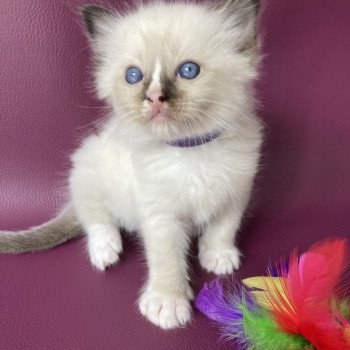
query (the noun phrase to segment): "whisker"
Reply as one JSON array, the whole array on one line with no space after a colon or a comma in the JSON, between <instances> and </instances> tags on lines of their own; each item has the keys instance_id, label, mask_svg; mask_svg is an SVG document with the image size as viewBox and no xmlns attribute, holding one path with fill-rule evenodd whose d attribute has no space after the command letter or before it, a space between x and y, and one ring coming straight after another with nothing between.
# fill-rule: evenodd
<instances>
[{"instance_id":1,"label":"whisker","mask_svg":"<svg viewBox=\"0 0 350 350\"><path fill-rule=\"evenodd\" d=\"M201 108L191 106L190 109L202 113L206 115L215 121L215 123L216 123L225 130L228 130L232 132L238 137L242 139L241 137L235 128L233 128L233 126L229 124L225 121L221 119L218 119L214 114L207 111ZM208 129L208 127L206 123L204 122L203 118L199 115L195 115L202 123L208 130L211 134L212 132L212 130Z\"/></svg>"}]
</instances>

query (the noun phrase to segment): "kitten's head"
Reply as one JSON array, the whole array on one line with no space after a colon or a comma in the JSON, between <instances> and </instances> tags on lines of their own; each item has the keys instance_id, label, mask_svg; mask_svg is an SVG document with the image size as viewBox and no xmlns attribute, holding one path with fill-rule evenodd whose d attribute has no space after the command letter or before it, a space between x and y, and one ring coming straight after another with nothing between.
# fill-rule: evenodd
<instances>
[{"instance_id":1,"label":"kitten's head","mask_svg":"<svg viewBox=\"0 0 350 350\"><path fill-rule=\"evenodd\" d=\"M125 118L132 124L142 125L145 130L155 137L163 139L193 135L223 127L231 128L236 118L243 114L249 103L250 96L249 87L251 82L255 77L255 64L257 60L256 23L258 8L258 0L223 0L210 6L181 1L175 2L156 2L141 6L127 13L121 14L96 6L85 6L82 10L96 60L96 84L99 97L108 101L116 111L120 118Z\"/></svg>"}]
</instances>

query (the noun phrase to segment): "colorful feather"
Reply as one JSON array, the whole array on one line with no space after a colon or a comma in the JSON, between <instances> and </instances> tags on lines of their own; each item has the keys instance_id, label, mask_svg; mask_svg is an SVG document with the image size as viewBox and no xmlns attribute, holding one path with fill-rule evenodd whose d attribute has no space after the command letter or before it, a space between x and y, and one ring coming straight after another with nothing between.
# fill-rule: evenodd
<instances>
[{"instance_id":1,"label":"colorful feather","mask_svg":"<svg viewBox=\"0 0 350 350\"><path fill-rule=\"evenodd\" d=\"M345 271L346 244L345 240L333 240L314 245L298 259L296 250L292 254L289 261L289 270L281 269L280 274L283 278L279 280L282 285L283 292L280 292L280 285L266 283L265 288L267 298L276 321L284 332L291 334L298 334L306 338L319 350L343 350L350 349L344 337L344 330L335 319L330 307L332 297L341 275Z\"/></svg>"},{"instance_id":2,"label":"colorful feather","mask_svg":"<svg viewBox=\"0 0 350 350\"><path fill-rule=\"evenodd\" d=\"M279 327L273 319L268 311L264 309L259 309L249 312L242 303L243 321L246 334L248 349L261 350L300 350L313 349L310 343L304 338L298 335L288 334L280 331Z\"/></svg>"},{"instance_id":3,"label":"colorful feather","mask_svg":"<svg viewBox=\"0 0 350 350\"><path fill-rule=\"evenodd\" d=\"M210 284L206 284L196 299L196 306L210 318L221 325L223 337L235 340L241 350L350 350L350 306L348 285L349 281L344 271L348 271L347 259L347 244L345 240L335 239L316 244L298 258L297 251L293 251L287 263L282 261L275 267L269 269L268 277L254 277L243 280L244 285L239 290L237 282L229 293L224 292L222 284L217 280Z\"/></svg>"},{"instance_id":4,"label":"colorful feather","mask_svg":"<svg viewBox=\"0 0 350 350\"><path fill-rule=\"evenodd\" d=\"M206 283L198 295L195 302L196 307L201 311L209 318L220 324L223 338L235 341L240 350L246 349L265 350L303 350L310 349L310 343L300 336L290 335L280 332L277 325L271 318L267 311L257 307L249 293L245 289L240 288L240 294L236 285L231 286L229 294L224 292L222 284L218 279L208 284Z\"/></svg>"}]
</instances>

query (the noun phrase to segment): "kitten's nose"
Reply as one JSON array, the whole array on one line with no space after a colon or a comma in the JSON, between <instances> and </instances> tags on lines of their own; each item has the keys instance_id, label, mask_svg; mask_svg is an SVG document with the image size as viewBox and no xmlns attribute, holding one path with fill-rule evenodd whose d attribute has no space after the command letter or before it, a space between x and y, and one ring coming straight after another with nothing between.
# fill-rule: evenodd
<instances>
[{"instance_id":1,"label":"kitten's nose","mask_svg":"<svg viewBox=\"0 0 350 350\"><path fill-rule=\"evenodd\" d=\"M167 114L166 110L167 108L164 103L165 100L166 102L166 96L164 96L160 87L151 87L146 93L146 99L148 103L149 110L148 112L148 116L152 119L157 117L159 119L166 119L166 114Z\"/></svg>"},{"instance_id":2,"label":"kitten's nose","mask_svg":"<svg viewBox=\"0 0 350 350\"><path fill-rule=\"evenodd\" d=\"M147 92L146 96L147 100L153 104L158 104L163 102L167 99L166 98L162 93L162 91L157 89L158 90L155 90Z\"/></svg>"}]
</instances>

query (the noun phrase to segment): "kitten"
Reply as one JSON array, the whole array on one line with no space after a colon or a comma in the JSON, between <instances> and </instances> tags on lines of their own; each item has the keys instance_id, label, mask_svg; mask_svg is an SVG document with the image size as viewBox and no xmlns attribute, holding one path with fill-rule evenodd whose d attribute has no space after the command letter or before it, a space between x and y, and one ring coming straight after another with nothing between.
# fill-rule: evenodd
<instances>
[{"instance_id":1,"label":"kitten","mask_svg":"<svg viewBox=\"0 0 350 350\"><path fill-rule=\"evenodd\" d=\"M252 83L255 78L258 59L256 29L258 0L226 0L212 5L194 4L187 2L158 2L140 6L135 10L123 15L97 6L83 6L82 11L96 63L95 77L98 96L113 107L114 113L98 133L88 136L72 157L73 166L69 177L70 201L61 213L51 221L35 228L12 235L2 231L0 238L0 251L14 253L49 249L79 234L83 229L86 233L89 254L92 265L100 270L117 263L122 252L122 240L119 227L138 232L144 243L149 272L148 280L139 300L139 309L148 320L165 329L178 327L190 322L192 291L189 281L186 257L194 226L200 228L199 247L199 260L203 268L216 274L229 274L240 265L240 253L235 244L235 237L250 196L253 180L257 170L262 136L260 123L254 113Z\"/></svg>"}]
</instances>

